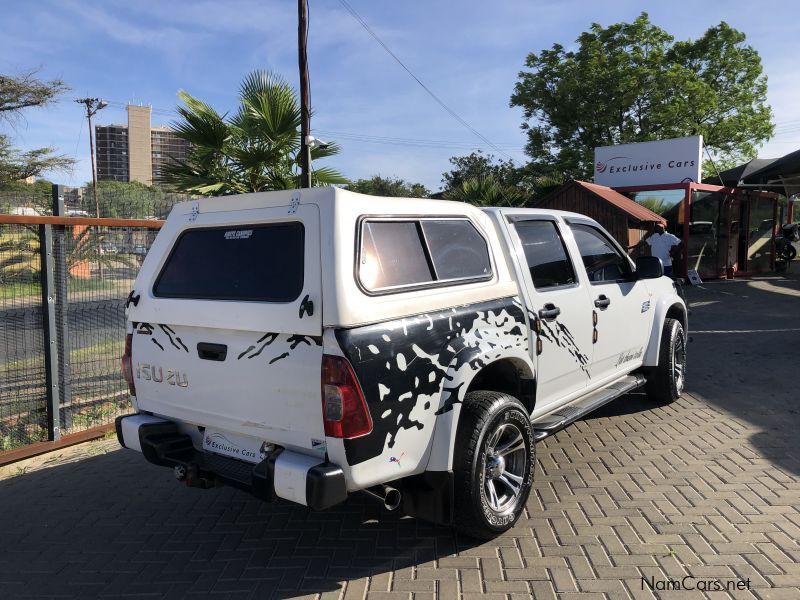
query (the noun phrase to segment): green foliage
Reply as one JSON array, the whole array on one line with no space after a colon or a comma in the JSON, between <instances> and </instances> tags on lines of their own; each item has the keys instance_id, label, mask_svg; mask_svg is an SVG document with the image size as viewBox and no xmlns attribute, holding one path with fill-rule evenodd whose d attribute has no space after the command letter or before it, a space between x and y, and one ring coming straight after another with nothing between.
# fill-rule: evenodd
<instances>
[{"instance_id":1,"label":"green foliage","mask_svg":"<svg viewBox=\"0 0 800 600\"><path fill-rule=\"evenodd\" d=\"M491 178L492 182L506 186L515 186L520 182L522 175L511 160L504 161L500 160L495 161L495 157L491 154L484 154L481 150L465 156L452 157L448 160L454 168L447 173L443 173L442 180L445 196L449 192L461 189L464 182L468 180Z\"/></svg>"},{"instance_id":2,"label":"green foliage","mask_svg":"<svg viewBox=\"0 0 800 600\"><path fill-rule=\"evenodd\" d=\"M368 179L359 179L344 188L350 191L376 196L393 197L425 198L430 196L430 191L422 183L412 183L396 177L383 177L378 174Z\"/></svg>"},{"instance_id":3,"label":"green foliage","mask_svg":"<svg viewBox=\"0 0 800 600\"><path fill-rule=\"evenodd\" d=\"M136 181L130 182L98 181L97 188L100 216L104 218L145 218L154 216L159 217L160 208L164 203L164 192L157 188ZM95 216L96 208L91 186L87 185L81 204L81 209L87 211L90 215Z\"/></svg>"},{"instance_id":4,"label":"green foliage","mask_svg":"<svg viewBox=\"0 0 800 600\"><path fill-rule=\"evenodd\" d=\"M14 115L25 108L43 106L55 100L57 96L69 90L63 81L57 79L46 82L36 79L37 70L30 70L15 76L0 75L0 118L13 119Z\"/></svg>"},{"instance_id":5,"label":"green foliage","mask_svg":"<svg viewBox=\"0 0 800 600\"><path fill-rule=\"evenodd\" d=\"M709 29L697 40L676 42L670 34L650 22L647 14L643 13L632 23L618 23L605 28L596 23L577 38L577 49L568 51L558 43L538 54L529 54L526 60L527 71L520 72L510 105L523 107L528 140L526 150L538 168L563 173L568 177L591 178L594 147L701 134L712 153L723 159L732 158L740 161L755 155L756 147L773 135L772 111L766 103L767 84L758 52L745 43L745 35L723 22Z\"/></svg>"},{"instance_id":6,"label":"green foliage","mask_svg":"<svg viewBox=\"0 0 800 600\"><path fill-rule=\"evenodd\" d=\"M14 148L6 135L0 134L0 184L20 181L32 177L36 177L47 171L63 171L68 170L75 164L75 160L62 155L55 155L52 148L48 147L24 151Z\"/></svg>"},{"instance_id":7,"label":"green foliage","mask_svg":"<svg viewBox=\"0 0 800 600\"><path fill-rule=\"evenodd\" d=\"M482 176L474 176L461 180L458 187L448 189L444 194L444 199L466 202L478 206L504 206L523 207L529 198L524 191L517 187L505 184L501 181L496 180L492 173Z\"/></svg>"},{"instance_id":8,"label":"green foliage","mask_svg":"<svg viewBox=\"0 0 800 600\"><path fill-rule=\"evenodd\" d=\"M40 278L41 262L39 255L39 238L34 227L26 227L14 232L8 229L0 229L0 285L38 284ZM93 227L81 228L67 228L68 235L66 259L68 272L81 263L88 263L94 266L111 268L136 267L136 258L128 254L102 252L101 244L108 234Z\"/></svg>"},{"instance_id":9,"label":"green foliage","mask_svg":"<svg viewBox=\"0 0 800 600\"><path fill-rule=\"evenodd\" d=\"M0 184L0 193L4 192L11 193L22 196L33 196L50 198L52 194L52 182L46 179L41 178L30 184L22 181L7 181Z\"/></svg>"},{"instance_id":10,"label":"green foliage","mask_svg":"<svg viewBox=\"0 0 800 600\"><path fill-rule=\"evenodd\" d=\"M22 110L33 107L41 107L53 102L58 95L68 90L67 86L60 80L42 81L36 78L36 71L28 71L15 76L0 74L0 119L13 122ZM13 147L7 135L0 134L0 184L19 181L32 176L37 176L46 171L69 170L76 161L63 155L55 155L52 148L41 148L25 151L19 150Z\"/></svg>"},{"instance_id":11,"label":"green foliage","mask_svg":"<svg viewBox=\"0 0 800 600\"><path fill-rule=\"evenodd\" d=\"M637 200L638 203L655 213L662 216L670 206L668 206L664 199L656 196L648 196Z\"/></svg>"},{"instance_id":12,"label":"green foliage","mask_svg":"<svg viewBox=\"0 0 800 600\"><path fill-rule=\"evenodd\" d=\"M298 188L300 184L299 163L301 110L297 95L294 89L275 73L254 70L242 83L239 95L239 107L232 116L221 115L209 105L184 91L178 92L183 105L177 108L182 120L172 125L178 136L190 142L191 146L186 161L176 161L164 168L160 181L176 190L206 196ZM318 185L346 184L347 180L330 167L314 167L311 183ZM339 148L335 143L311 149L312 161L338 154Z\"/></svg>"},{"instance_id":13,"label":"green foliage","mask_svg":"<svg viewBox=\"0 0 800 600\"><path fill-rule=\"evenodd\" d=\"M38 281L40 268L39 249L39 238L33 229L23 228L16 230L5 226L0 228L0 284L21 283L29 283Z\"/></svg>"}]
</instances>

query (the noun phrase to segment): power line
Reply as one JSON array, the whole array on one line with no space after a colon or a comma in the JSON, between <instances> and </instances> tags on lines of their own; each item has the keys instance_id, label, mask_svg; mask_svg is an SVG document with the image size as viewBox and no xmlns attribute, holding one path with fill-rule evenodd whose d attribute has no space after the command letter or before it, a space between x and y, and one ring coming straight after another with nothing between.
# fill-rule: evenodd
<instances>
[{"instance_id":1,"label":"power line","mask_svg":"<svg viewBox=\"0 0 800 600\"><path fill-rule=\"evenodd\" d=\"M366 22L349 4L346 0L339 0L340 3L350 14L369 34L418 84L449 114L488 146L500 153L513 160L512 156L494 144L466 121L445 103L413 73L410 69L387 45L371 28Z\"/></svg>"},{"instance_id":2,"label":"power line","mask_svg":"<svg viewBox=\"0 0 800 600\"><path fill-rule=\"evenodd\" d=\"M488 148L484 145L471 143L466 141L462 142L456 141L419 139L376 136L346 132L336 132L328 130L316 130L321 136L338 140L347 140L362 143L379 144L399 146L423 147L437 149L478 150ZM499 147L505 150L522 153L525 149L520 145L509 143L510 144L495 145L491 150Z\"/></svg>"}]
</instances>

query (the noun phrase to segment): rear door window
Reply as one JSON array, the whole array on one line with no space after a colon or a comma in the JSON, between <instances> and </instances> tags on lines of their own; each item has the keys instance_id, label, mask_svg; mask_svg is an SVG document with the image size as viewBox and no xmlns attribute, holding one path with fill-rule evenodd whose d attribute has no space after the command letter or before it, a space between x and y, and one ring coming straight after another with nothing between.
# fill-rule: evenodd
<instances>
[{"instance_id":1,"label":"rear door window","mask_svg":"<svg viewBox=\"0 0 800 600\"><path fill-rule=\"evenodd\" d=\"M300 221L268 224L190 229L180 234L153 288L155 297L274 302L283 303L295 301L304 287L304 228Z\"/></svg>"},{"instance_id":2,"label":"rear door window","mask_svg":"<svg viewBox=\"0 0 800 600\"><path fill-rule=\"evenodd\" d=\"M526 260L534 287L539 290L567 285L571 285L576 283L575 273L562 239L554 222L546 220L528 220L515 222L515 228L522 244Z\"/></svg>"},{"instance_id":3,"label":"rear door window","mask_svg":"<svg viewBox=\"0 0 800 600\"><path fill-rule=\"evenodd\" d=\"M579 249L589 280L593 283L610 282L624 279L632 272L628 259L621 254L610 240L597 229L591 226L572 222L570 226Z\"/></svg>"}]
</instances>

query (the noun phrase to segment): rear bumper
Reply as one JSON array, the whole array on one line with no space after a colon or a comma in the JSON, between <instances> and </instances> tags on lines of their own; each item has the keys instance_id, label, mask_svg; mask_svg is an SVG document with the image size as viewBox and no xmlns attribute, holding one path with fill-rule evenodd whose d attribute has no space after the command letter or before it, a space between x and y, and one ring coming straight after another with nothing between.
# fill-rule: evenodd
<instances>
[{"instance_id":1,"label":"rear bumper","mask_svg":"<svg viewBox=\"0 0 800 600\"><path fill-rule=\"evenodd\" d=\"M347 497L346 481L341 467L325 462L321 459L281 448L276 449L267 458L256 464L201 451L195 448L189 435L180 432L177 423L142 413L118 417L115 424L118 439L121 446L141 452L148 461L156 465L184 468L188 477L203 481L218 480L249 492L262 499L272 501L281 498L305 505L316 510L322 510L343 502Z\"/></svg>"}]
</instances>

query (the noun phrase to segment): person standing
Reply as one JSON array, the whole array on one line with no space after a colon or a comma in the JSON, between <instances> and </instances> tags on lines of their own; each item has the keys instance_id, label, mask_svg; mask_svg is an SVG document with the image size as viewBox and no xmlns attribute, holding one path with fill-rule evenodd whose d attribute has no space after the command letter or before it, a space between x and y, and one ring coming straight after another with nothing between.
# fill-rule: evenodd
<instances>
[{"instance_id":1,"label":"person standing","mask_svg":"<svg viewBox=\"0 0 800 600\"><path fill-rule=\"evenodd\" d=\"M665 275L671 277L673 272L672 257L679 252L682 246L682 242L677 236L665 231L665 226L661 223L656 223L653 232L646 237L644 241L650 248L650 254L661 259L663 266Z\"/></svg>"}]
</instances>

